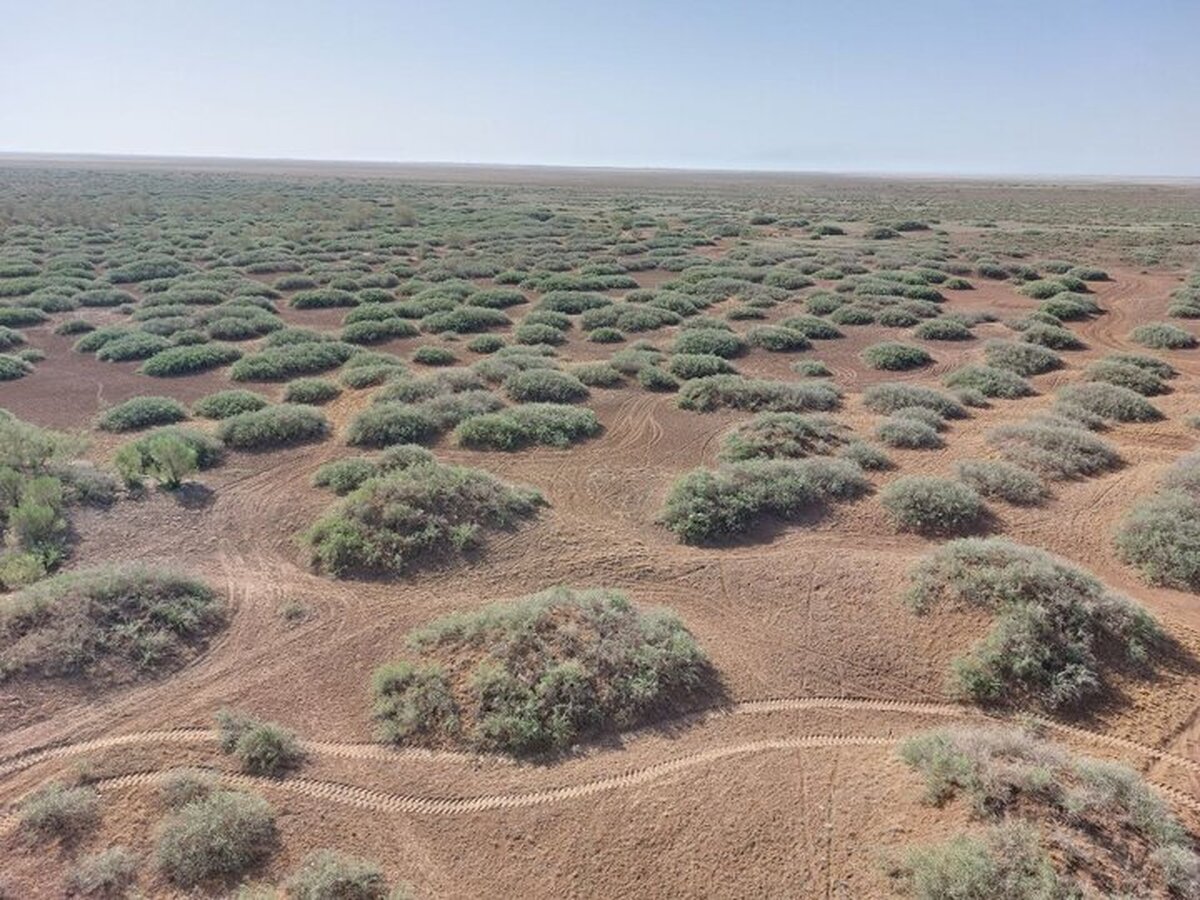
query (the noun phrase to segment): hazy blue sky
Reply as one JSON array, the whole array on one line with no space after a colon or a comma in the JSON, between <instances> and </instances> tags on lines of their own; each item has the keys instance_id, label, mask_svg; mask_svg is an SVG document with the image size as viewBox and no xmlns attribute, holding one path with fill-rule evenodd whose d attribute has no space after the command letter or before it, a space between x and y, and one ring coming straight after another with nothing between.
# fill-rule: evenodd
<instances>
[{"instance_id":1,"label":"hazy blue sky","mask_svg":"<svg viewBox=\"0 0 1200 900\"><path fill-rule=\"evenodd\" d=\"M610 0L594 3L466 0L315 2L120 0L6 2L0 39L0 150L343 159L918 172L1200 175L1200 0L882 0L700 1Z\"/></svg>"}]
</instances>

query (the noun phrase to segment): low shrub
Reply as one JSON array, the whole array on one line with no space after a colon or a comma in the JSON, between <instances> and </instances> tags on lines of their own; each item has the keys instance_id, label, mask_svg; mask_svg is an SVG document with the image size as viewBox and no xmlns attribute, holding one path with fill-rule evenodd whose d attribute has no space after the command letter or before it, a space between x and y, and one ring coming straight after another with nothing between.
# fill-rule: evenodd
<instances>
[{"instance_id":1,"label":"low shrub","mask_svg":"<svg viewBox=\"0 0 1200 900\"><path fill-rule=\"evenodd\" d=\"M598 589L577 591L560 587L513 602L494 604L476 612L442 619L409 635L409 646L432 661L419 666L404 661L379 668L374 676L375 716L385 737L398 742L415 739L458 740L477 748L517 754L560 751L590 733L630 727L655 712L688 702L710 679L706 657L677 617L665 609L640 610L618 592ZM455 683L444 674L452 664L461 676Z\"/></svg>"},{"instance_id":2,"label":"low shrub","mask_svg":"<svg viewBox=\"0 0 1200 900\"><path fill-rule=\"evenodd\" d=\"M609 363L598 362L580 364L571 368L569 373L589 388L593 387L610 388L621 386L624 382L622 375L618 370Z\"/></svg>"},{"instance_id":3,"label":"low shrub","mask_svg":"<svg viewBox=\"0 0 1200 900\"><path fill-rule=\"evenodd\" d=\"M722 374L737 374L734 368L725 358L709 354L675 354L668 359L667 367L671 374L682 380L688 380Z\"/></svg>"},{"instance_id":4,"label":"low shrub","mask_svg":"<svg viewBox=\"0 0 1200 900\"><path fill-rule=\"evenodd\" d=\"M868 489L868 484L859 467L848 460L819 458L796 460L749 460L725 464L716 470L698 469L681 476L672 486L660 521L686 543L700 543L718 540L750 530L761 518L770 516L789 521L818 510L834 500L857 497Z\"/></svg>"},{"instance_id":5,"label":"low shrub","mask_svg":"<svg viewBox=\"0 0 1200 900\"><path fill-rule=\"evenodd\" d=\"M1048 851L1042 844L1038 829L1031 825L1013 822L990 826L982 835L961 834L939 843L909 850L901 868L907 894L919 900L1048 900L1065 900L1078 894L1073 881L1058 874Z\"/></svg>"},{"instance_id":6,"label":"low shrub","mask_svg":"<svg viewBox=\"0 0 1200 900\"><path fill-rule=\"evenodd\" d=\"M0 381L10 381L24 377L33 371L33 366L16 356L5 354L0 354Z\"/></svg>"},{"instance_id":7,"label":"low shrub","mask_svg":"<svg viewBox=\"0 0 1200 900\"><path fill-rule=\"evenodd\" d=\"M827 340L840 338L844 336L842 332L826 320L814 315L802 315L785 318L778 324L789 330L798 332L810 340Z\"/></svg>"},{"instance_id":8,"label":"low shrub","mask_svg":"<svg viewBox=\"0 0 1200 900\"><path fill-rule=\"evenodd\" d=\"M677 354L702 354L728 358L737 356L746 351L746 341L736 334L715 328L692 328L679 333L673 345L673 352Z\"/></svg>"},{"instance_id":9,"label":"low shrub","mask_svg":"<svg viewBox=\"0 0 1200 900\"><path fill-rule=\"evenodd\" d=\"M640 385L649 391L668 392L679 390L680 382L675 376L655 365L647 365L638 370L636 376Z\"/></svg>"},{"instance_id":10,"label":"low shrub","mask_svg":"<svg viewBox=\"0 0 1200 900\"><path fill-rule=\"evenodd\" d=\"M688 380L680 390L677 402L682 409L704 412L713 411L724 407L752 411L800 412L833 410L839 406L841 397L840 391L830 383L822 381L795 383L746 378L736 375L718 375Z\"/></svg>"},{"instance_id":11,"label":"low shrub","mask_svg":"<svg viewBox=\"0 0 1200 900\"><path fill-rule=\"evenodd\" d=\"M826 364L818 360L803 360L792 364L791 368L793 372L804 377L813 377L818 378L831 377L833 373Z\"/></svg>"},{"instance_id":12,"label":"low shrub","mask_svg":"<svg viewBox=\"0 0 1200 900\"><path fill-rule=\"evenodd\" d=\"M954 680L963 692L979 702L1015 702L1024 696L1051 708L1078 704L1103 690L1103 657L1116 653L1137 664L1147 659L1151 650L1163 640L1162 632L1149 614L1128 599L1108 591L1095 578L1039 550L998 539L964 539L947 543L920 562L913 572L909 600L919 612L942 602L991 610L998 615L991 632L954 665Z\"/></svg>"},{"instance_id":13,"label":"low shrub","mask_svg":"<svg viewBox=\"0 0 1200 900\"><path fill-rule=\"evenodd\" d=\"M1018 465L998 460L968 460L958 463L956 472L960 480L984 497L1001 499L1016 505L1026 506L1039 504L1045 500L1048 494L1045 484L1036 474Z\"/></svg>"},{"instance_id":14,"label":"low shrub","mask_svg":"<svg viewBox=\"0 0 1200 900\"><path fill-rule=\"evenodd\" d=\"M221 599L203 583L164 570L128 567L91 569L55 576L0 599L0 678L24 674L42 677L86 675L97 680L118 680L128 676L172 669L195 657L226 620Z\"/></svg>"},{"instance_id":15,"label":"low shrub","mask_svg":"<svg viewBox=\"0 0 1200 900\"><path fill-rule=\"evenodd\" d=\"M495 309L473 306L464 306L434 313L421 319L421 331L437 334L449 332L464 334L481 332L493 328L511 325L511 320L502 312Z\"/></svg>"},{"instance_id":16,"label":"low shrub","mask_svg":"<svg viewBox=\"0 0 1200 900\"><path fill-rule=\"evenodd\" d=\"M828 417L785 412L779 413L768 412L756 415L753 420L742 425L725 440L721 455L724 459L733 461L762 458L771 459L793 459L816 455L831 455L845 444L847 429Z\"/></svg>"},{"instance_id":17,"label":"low shrub","mask_svg":"<svg viewBox=\"0 0 1200 900\"><path fill-rule=\"evenodd\" d=\"M529 322L527 316L525 320L513 330L513 337L516 343L526 345L538 345L542 344L557 345L564 343L567 339L563 331L552 326L535 322Z\"/></svg>"},{"instance_id":18,"label":"low shrub","mask_svg":"<svg viewBox=\"0 0 1200 900\"><path fill-rule=\"evenodd\" d=\"M1200 502L1193 496L1184 494L1158 493L1138 503L1122 523L1116 535L1116 546L1123 560L1138 568L1148 582L1193 591L1200 590Z\"/></svg>"},{"instance_id":19,"label":"low shrub","mask_svg":"<svg viewBox=\"0 0 1200 900\"><path fill-rule=\"evenodd\" d=\"M340 575L352 571L402 573L423 564L479 546L487 530L512 526L534 515L544 502L539 492L509 485L480 470L430 463L411 466L368 481L330 509L303 535L316 567Z\"/></svg>"},{"instance_id":20,"label":"low shrub","mask_svg":"<svg viewBox=\"0 0 1200 900\"><path fill-rule=\"evenodd\" d=\"M408 321L395 317L376 320L362 320L345 325L340 332L341 341L355 345L380 343L386 341L414 337L419 334L418 329Z\"/></svg>"},{"instance_id":21,"label":"low shrub","mask_svg":"<svg viewBox=\"0 0 1200 900\"><path fill-rule=\"evenodd\" d=\"M432 345L424 345L417 348L412 355L412 361L429 366L443 366L452 365L457 362L457 356L448 348Z\"/></svg>"},{"instance_id":22,"label":"low shrub","mask_svg":"<svg viewBox=\"0 0 1200 900\"><path fill-rule=\"evenodd\" d=\"M898 382L889 382L870 386L863 392L863 403L868 410L883 414L889 414L906 407L923 407L933 410L948 419L966 418L968 412L954 397L930 388Z\"/></svg>"},{"instance_id":23,"label":"low shrub","mask_svg":"<svg viewBox=\"0 0 1200 900\"><path fill-rule=\"evenodd\" d=\"M536 444L563 447L600 433L601 426L594 412L589 409L554 403L530 403L510 407L498 412L476 416L463 421L455 430L455 439L460 445L480 449L515 450Z\"/></svg>"},{"instance_id":24,"label":"low shrub","mask_svg":"<svg viewBox=\"0 0 1200 900\"><path fill-rule=\"evenodd\" d=\"M1085 349L1086 345L1070 330L1060 326L1042 323L1032 323L1022 331L1022 338L1024 342L1055 350L1072 350Z\"/></svg>"},{"instance_id":25,"label":"low shrub","mask_svg":"<svg viewBox=\"0 0 1200 900\"><path fill-rule=\"evenodd\" d=\"M285 387L283 397L284 403L290 403L310 405L320 405L331 401L341 394L341 389L334 383L325 379L317 378L302 378L289 382Z\"/></svg>"},{"instance_id":26,"label":"low shrub","mask_svg":"<svg viewBox=\"0 0 1200 900\"><path fill-rule=\"evenodd\" d=\"M588 341L595 343L622 343L625 339L625 335L618 329L607 327L603 327L594 329L588 333Z\"/></svg>"},{"instance_id":27,"label":"low shrub","mask_svg":"<svg viewBox=\"0 0 1200 900\"><path fill-rule=\"evenodd\" d=\"M305 442L323 439L329 433L329 423L322 414L306 406L289 404L280 404L249 412L237 414L221 421L217 430L217 436L229 447L242 450L259 450L279 448Z\"/></svg>"},{"instance_id":28,"label":"low shrub","mask_svg":"<svg viewBox=\"0 0 1200 900\"><path fill-rule=\"evenodd\" d=\"M1077 407L1103 419L1119 422L1142 422L1155 421L1163 418L1162 413L1140 394L1127 388L1104 382L1089 382L1066 386L1057 392L1056 402L1059 407Z\"/></svg>"},{"instance_id":29,"label":"low shrub","mask_svg":"<svg viewBox=\"0 0 1200 900\"><path fill-rule=\"evenodd\" d=\"M297 900L389 900L390 896L386 879L381 869L373 863L354 857L346 856L327 849L320 849L307 854L298 869L287 881L286 887L288 896Z\"/></svg>"},{"instance_id":30,"label":"low shrub","mask_svg":"<svg viewBox=\"0 0 1200 900\"><path fill-rule=\"evenodd\" d=\"M485 354L493 353L505 346L505 340L497 335L485 334L476 337L467 343L467 349L474 353Z\"/></svg>"},{"instance_id":31,"label":"low shrub","mask_svg":"<svg viewBox=\"0 0 1200 900\"><path fill-rule=\"evenodd\" d=\"M378 471L373 460L363 457L353 457L331 461L320 466L314 474L313 481L314 486L332 489L337 495L342 496L357 488L369 478L373 477Z\"/></svg>"},{"instance_id":32,"label":"low shrub","mask_svg":"<svg viewBox=\"0 0 1200 900\"><path fill-rule=\"evenodd\" d=\"M747 342L752 346L775 352L790 352L806 350L811 347L810 341L801 333L785 327L777 326L759 326L748 330L746 337Z\"/></svg>"},{"instance_id":33,"label":"low shrub","mask_svg":"<svg viewBox=\"0 0 1200 900\"><path fill-rule=\"evenodd\" d=\"M913 336L922 340L961 341L970 339L974 336L969 327L962 322L951 318L933 318L922 323L914 329Z\"/></svg>"},{"instance_id":34,"label":"low shrub","mask_svg":"<svg viewBox=\"0 0 1200 900\"><path fill-rule=\"evenodd\" d=\"M1063 479L1096 474L1119 464L1120 459L1116 451L1111 445L1082 428L1060 423L1031 421L997 428L988 434L988 442L998 449L1005 459L1053 478Z\"/></svg>"},{"instance_id":35,"label":"low shrub","mask_svg":"<svg viewBox=\"0 0 1200 900\"><path fill-rule=\"evenodd\" d=\"M880 498L884 508L900 528L928 534L945 534L976 526L984 516L986 509L978 493L968 485L947 479L929 476L904 476L888 484L881 493Z\"/></svg>"},{"instance_id":36,"label":"low shrub","mask_svg":"<svg viewBox=\"0 0 1200 900\"><path fill-rule=\"evenodd\" d=\"M898 371L914 369L931 363L933 359L926 351L919 347L893 342L883 342L869 347L862 351L862 358L871 368L889 371Z\"/></svg>"},{"instance_id":37,"label":"low shrub","mask_svg":"<svg viewBox=\"0 0 1200 900\"><path fill-rule=\"evenodd\" d=\"M984 352L986 364L991 367L1008 370L1025 377L1036 375L1061 367L1063 360L1050 350L1037 344L998 340L990 340L985 345Z\"/></svg>"},{"instance_id":38,"label":"low shrub","mask_svg":"<svg viewBox=\"0 0 1200 900\"><path fill-rule=\"evenodd\" d=\"M20 828L30 836L40 840L58 839L68 842L77 840L97 825L100 819L100 799L95 789L89 786L69 786L59 782L50 782L34 792L21 803L18 811Z\"/></svg>"},{"instance_id":39,"label":"low shrub","mask_svg":"<svg viewBox=\"0 0 1200 900\"><path fill-rule=\"evenodd\" d=\"M357 306L359 302L358 298L348 291L331 288L316 288L298 292L291 298L290 305L298 310Z\"/></svg>"},{"instance_id":40,"label":"low shrub","mask_svg":"<svg viewBox=\"0 0 1200 900\"><path fill-rule=\"evenodd\" d=\"M193 404L193 414L210 419L224 419L240 413L256 411L268 405L269 401L259 394L245 390L232 389L221 391L205 396Z\"/></svg>"},{"instance_id":41,"label":"low shrub","mask_svg":"<svg viewBox=\"0 0 1200 900\"><path fill-rule=\"evenodd\" d=\"M576 403L584 400L590 395L587 387L573 375L549 369L531 369L513 373L504 380L504 390L513 401L524 403L532 402L541 403Z\"/></svg>"},{"instance_id":42,"label":"low shrub","mask_svg":"<svg viewBox=\"0 0 1200 900\"><path fill-rule=\"evenodd\" d=\"M1025 379L1011 370L987 365L968 365L956 370L945 377L943 381L947 386L956 389L974 389L987 398L1015 399L1033 394L1033 388Z\"/></svg>"},{"instance_id":43,"label":"low shrub","mask_svg":"<svg viewBox=\"0 0 1200 900\"><path fill-rule=\"evenodd\" d=\"M290 731L272 723L262 722L248 716L226 709L217 712L218 738L222 751L235 757L244 771L256 775L277 776L299 765L304 755L296 736Z\"/></svg>"},{"instance_id":44,"label":"low shrub","mask_svg":"<svg viewBox=\"0 0 1200 900\"><path fill-rule=\"evenodd\" d=\"M224 448L220 441L202 431L176 426L167 426L153 431L121 447L114 456L114 465L129 484L137 484L137 476L152 473L156 465L154 450L157 441L164 437L178 439L194 453L197 469L208 469L220 463L224 453Z\"/></svg>"},{"instance_id":45,"label":"low shrub","mask_svg":"<svg viewBox=\"0 0 1200 900\"><path fill-rule=\"evenodd\" d=\"M216 791L208 796L186 804L167 818L157 832L156 855L159 866L170 880L186 889L208 880L239 876L263 861L271 853L276 841L274 812L266 800L256 795L227 791Z\"/></svg>"},{"instance_id":46,"label":"low shrub","mask_svg":"<svg viewBox=\"0 0 1200 900\"><path fill-rule=\"evenodd\" d=\"M97 425L103 430L113 432L123 432L161 425L174 424L187 418L187 411L180 403L172 398L159 396L143 396L132 398L105 411L99 419Z\"/></svg>"},{"instance_id":47,"label":"low shrub","mask_svg":"<svg viewBox=\"0 0 1200 900\"><path fill-rule=\"evenodd\" d=\"M346 433L347 443L352 446L373 447L383 447L399 444L421 444L433 440L440 430L432 414L414 405L396 402L383 402L375 404L359 413L350 423Z\"/></svg>"},{"instance_id":48,"label":"low shrub","mask_svg":"<svg viewBox=\"0 0 1200 900\"><path fill-rule=\"evenodd\" d=\"M268 347L238 360L230 370L230 378L235 381L276 381L320 373L336 368L360 350L352 345L338 341L318 340L306 340L295 343L285 343ZM275 332L274 338L285 332Z\"/></svg>"},{"instance_id":49,"label":"low shrub","mask_svg":"<svg viewBox=\"0 0 1200 900\"><path fill-rule=\"evenodd\" d=\"M909 417L894 414L878 425L875 431L875 437L888 447L900 449L936 449L943 446L943 441L936 428L928 423Z\"/></svg>"},{"instance_id":50,"label":"low shrub","mask_svg":"<svg viewBox=\"0 0 1200 900\"><path fill-rule=\"evenodd\" d=\"M99 897L124 897L136 881L140 861L133 852L122 846L113 846L82 859L72 870L67 880L69 890L75 895Z\"/></svg>"},{"instance_id":51,"label":"low shrub","mask_svg":"<svg viewBox=\"0 0 1200 900\"><path fill-rule=\"evenodd\" d=\"M164 337L144 332L135 332L106 342L96 353L97 360L112 362L144 360L172 347L171 341Z\"/></svg>"},{"instance_id":52,"label":"low shrub","mask_svg":"<svg viewBox=\"0 0 1200 900\"><path fill-rule=\"evenodd\" d=\"M159 352L145 361L139 370L142 374L158 377L174 377L200 373L241 361L242 352L234 346L217 343L178 346Z\"/></svg>"},{"instance_id":53,"label":"low shrub","mask_svg":"<svg viewBox=\"0 0 1200 900\"><path fill-rule=\"evenodd\" d=\"M1197 346L1197 340L1192 334L1177 326L1166 323L1157 322L1145 324L1134 329L1129 336L1134 342L1153 349L1189 349Z\"/></svg>"}]
</instances>

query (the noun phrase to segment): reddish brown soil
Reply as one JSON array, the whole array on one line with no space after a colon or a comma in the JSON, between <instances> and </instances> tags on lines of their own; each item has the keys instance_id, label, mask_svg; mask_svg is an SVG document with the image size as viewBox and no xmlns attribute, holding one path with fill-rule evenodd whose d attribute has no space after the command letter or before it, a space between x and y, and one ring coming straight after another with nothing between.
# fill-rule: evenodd
<instances>
[{"instance_id":1,"label":"reddish brown soil","mask_svg":"<svg viewBox=\"0 0 1200 900\"><path fill-rule=\"evenodd\" d=\"M392 581L339 581L311 573L294 538L331 500L309 484L317 465L351 452L338 440L269 454L237 454L202 478L212 497L191 503L161 493L78 516L73 566L116 560L154 561L180 567L223 589L236 611L230 627L199 662L162 680L106 691L79 685L12 683L0 687L0 803L11 804L50 777L68 775L85 761L100 780L106 812L100 833L72 854L118 841L143 851L161 814L150 774L188 763L227 768L208 731L215 709L228 705L283 723L310 742L309 760L295 778L254 784L280 811L281 850L258 876L277 883L310 847L329 846L374 859L425 896L738 896L873 897L888 893L882 862L914 840L950 835L963 826L963 812L924 805L919 780L895 759L893 741L922 728L979 716L949 700L945 683L948 662L984 632L986 619L956 612L916 617L901 602L907 568L935 542L893 530L875 497L865 498L811 524L772 527L724 549L685 547L654 521L671 482L682 470L714 463L721 438L745 413L697 414L637 388L592 391L604 434L568 451L541 449L509 455L436 447L439 458L476 465L543 490L550 504L534 525L491 538L481 559L463 567ZM594 744L551 766L460 754L395 753L373 745L366 692L371 670L401 652L404 632L435 617L560 584L621 587L637 602L673 606L711 656L735 705L727 713L697 716ZM997 505L997 532L1060 553L1146 604L1189 650L1200 648L1200 610L1193 595L1148 587L1113 555L1112 528L1173 460L1196 445L1183 422L1200 383L1200 351L1169 354L1182 374L1157 404L1169 415L1162 423L1111 429L1127 465L1102 477L1054 485L1051 503L1029 511ZM1114 701L1090 719L1051 733L1081 750L1130 762L1169 788L1182 816L1194 817L1200 785L1200 680L1187 664L1163 664L1157 681L1121 680ZM1070 369L1034 379L1041 396L993 406L952 427L943 452L892 452L899 469L873 478L878 486L901 473L949 473L957 460L986 454L985 432L1050 404L1049 391L1108 350L1130 348L1125 335L1137 323L1161 317L1177 276L1118 269L1095 293L1106 314L1079 328L1090 349L1068 355ZM4 388L3 405L37 424L78 428L106 405L140 393L166 393L188 401L229 384L223 373L161 381L69 351L70 340L33 328L30 341L50 354L32 376ZM860 349L895 331L857 327L805 355L826 361L849 396L840 419L865 436L877 420L859 402L864 386L897 377L864 368ZM18 897L58 896L66 852L27 853L8 819L0 840L4 869ZM983 340L1006 330L987 324L963 344L928 344L936 365L901 378L933 384L942 373L980 355ZM974 291L951 294L952 307L1015 314L1033 307L1009 285L979 281ZM748 374L785 377L797 355L755 353L737 365ZM339 427L368 401L369 392L347 392L326 410ZM13 764L16 753L130 735L123 744L90 744ZM885 703L757 704L752 700L860 697ZM605 358L612 350L575 339L564 351L572 359ZM289 627L279 614L289 600L311 608L309 620ZM341 314L289 313L293 320L330 328ZM150 896L171 895L147 864L140 883ZM118 441L97 434L92 453L103 459Z\"/></svg>"}]
</instances>

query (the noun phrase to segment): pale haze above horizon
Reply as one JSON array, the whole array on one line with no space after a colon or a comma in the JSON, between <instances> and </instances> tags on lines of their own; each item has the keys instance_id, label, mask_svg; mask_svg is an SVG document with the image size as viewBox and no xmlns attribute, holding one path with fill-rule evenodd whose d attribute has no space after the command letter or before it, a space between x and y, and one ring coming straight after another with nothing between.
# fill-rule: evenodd
<instances>
[{"instance_id":1,"label":"pale haze above horizon","mask_svg":"<svg viewBox=\"0 0 1200 900\"><path fill-rule=\"evenodd\" d=\"M345 2L47 2L7 4L0 41L0 152L807 171L1110 176L1200 176L1200 2L1196 0L970 2L966 0L894 2L562 2L451 0L437 4L356 0Z\"/></svg>"}]
</instances>

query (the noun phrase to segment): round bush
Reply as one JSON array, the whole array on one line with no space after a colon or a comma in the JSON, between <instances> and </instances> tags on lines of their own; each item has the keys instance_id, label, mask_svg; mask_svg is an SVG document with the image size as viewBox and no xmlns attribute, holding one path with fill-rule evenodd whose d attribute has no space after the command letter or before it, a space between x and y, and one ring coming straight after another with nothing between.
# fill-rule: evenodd
<instances>
[{"instance_id":1,"label":"round bush","mask_svg":"<svg viewBox=\"0 0 1200 900\"><path fill-rule=\"evenodd\" d=\"M1057 395L1057 404L1067 407L1077 407L1105 419L1121 422L1142 422L1155 421L1163 418L1162 413L1141 395L1133 390L1104 382L1091 382L1071 385L1061 389Z\"/></svg>"},{"instance_id":2,"label":"round bush","mask_svg":"<svg viewBox=\"0 0 1200 900\"><path fill-rule=\"evenodd\" d=\"M1158 322L1139 326L1130 333L1130 338L1137 343L1153 349L1189 349L1196 346L1197 341L1195 337L1183 329L1167 323Z\"/></svg>"},{"instance_id":3,"label":"round bush","mask_svg":"<svg viewBox=\"0 0 1200 900\"><path fill-rule=\"evenodd\" d=\"M1031 395L1034 389L1025 379L1011 370L983 365L968 365L949 374L944 379L944 383L951 388L976 390L985 397L1008 399L1014 399Z\"/></svg>"},{"instance_id":4,"label":"round bush","mask_svg":"<svg viewBox=\"0 0 1200 900\"><path fill-rule=\"evenodd\" d=\"M235 347L223 344L212 343L206 344L174 347L161 351L145 361L139 370L143 374L158 377L172 377L188 375L206 371L238 361L243 354Z\"/></svg>"},{"instance_id":5,"label":"round bush","mask_svg":"<svg viewBox=\"0 0 1200 900\"><path fill-rule=\"evenodd\" d=\"M341 393L341 389L334 383L320 378L302 378L290 382L284 387L283 402L312 405L321 405L334 399Z\"/></svg>"},{"instance_id":6,"label":"round bush","mask_svg":"<svg viewBox=\"0 0 1200 900\"><path fill-rule=\"evenodd\" d=\"M456 356L449 348L431 345L424 345L417 348L412 355L413 362L431 366L444 366L454 364L457 360Z\"/></svg>"},{"instance_id":7,"label":"round bush","mask_svg":"<svg viewBox=\"0 0 1200 900\"><path fill-rule=\"evenodd\" d=\"M504 382L505 391L512 400L519 402L577 403L585 400L589 394L587 387L573 375L549 369L530 369L512 374Z\"/></svg>"},{"instance_id":8,"label":"round bush","mask_svg":"<svg viewBox=\"0 0 1200 900\"><path fill-rule=\"evenodd\" d=\"M319 412L302 405L281 404L235 415L221 421L217 431L218 437L229 447L245 450L259 450L276 448L324 438L329 430L328 422Z\"/></svg>"},{"instance_id":9,"label":"round bush","mask_svg":"<svg viewBox=\"0 0 1200 900\"><path fill-rule=\"evenodd\" d=\"M1016 505L1036 505L1047 497L1047 489L1041 479L1034 473L1018 465L996 460L965 460L957 465L957 474L960 479L982 496L990 498L999 498Z\"/></svg>"},{"instance_id":10,"label":"round bush","mask_svg":"<svg viewBox=\"0 0 1200 900\"><path fill-rule=\"evenodd\" d=\"M929 364L934 360L923 348L896 342L883 342L869 347L862 351L862 358L871 368L888 371L900 371L913 369Z\"/></svg>"},{"instance_id":11,"label":"round bush","mask_svg":"<svg viewBox=\"0 0 1200 900\"><path fill-rule=\"evenodd\" d=\"M736 356L745 351L746 343L742 338L733 333L714 328L694 328L680 332L673 346L673 352L677 354L705 354L728 358Z\"/></svg>"},{"instance_id":12,"label":"round bush","mask_svg":"<svg viewBox=\"0 0 1200 900\"><path fill-rule=\"evenodd\" d=\"M259 863L270 853L276 839L273 810L264 798L254 795L224 791L218 791L187 804L167 818L159 830L156 843L156 859L168 878L187 889L207 879L238 876Z\"/></svg>"},{"instance_id":13,"label":"round bush","mask_svg":"<svg viewBox=\"0 0 1200 900\"><path fill-rule=\"evenodd\" d=\"M120 432L135 430L158 425L174 424L187 418L187 411L180 403L172 398L159 396L145 396L133 398L107 410L98 420L98 427L105 431Z\"/></svg>"},{"instance_id":14,"label":"round bush","mask_svg":"<svg viewBox=\"0 0 1200 900\"><path fill-rule=\"evenodd\" d=\"M1063 360L1047 348L1036 344L997 340L991 340L986 343L984 352L987 365L999 369L1006 369L1025 377L1044 373L1060 367Z\"/></svg>"},{"instance_id":15,"label":"round bush","mask_svg":"<svg viewBox=\"0 0 1200 900\"><path fill-rule=\"evenodd\" d=\"M721 374L732 374L737 372L725 358L708 354L675 354L668 360L668 368L671 374L680 379L685 380Z\"/></svg>"},{"instance_id":16,"label":"round bush","mask_svg":"<svg viewBox=\"0 0 1200 900\"><path fill-rule=\"evenodd\" d=\"M805 350L812 346L809 341L801 332L784 327L776 326L761 326L750 329L745 337L750 345L774 352L788 352Z\"/></svg>"},{"instance_id":17,"label":"round bush","mask_svg":"<svg viewBox=\"0 0 1200 900\"><path fill-rule=\"evenodd\" d=\"M876 428L875 434L878 439L887 446L902 449L935 449L943 446L943 441L935 428L926 423L912 418L893 417L886 420Z\"/></svg>"},{"instance_id":18,"label":"round bush","mask_svg":"<svg viewBox=\"0 0 1200 900\"><path fill-rule=\"evenodd\" d=\"M1194 496L1163 492L1139 503L1121 525L1116 536L1116 546L1122 558L1139 569L1150 583L1194 591L1200 590L1200 505Z\"/></svg>"},{"instance_id":19,"label":"round bush","mask_svg":"<svg viewBox=\"0 0 1200 900\"><path fill-rule=\"evenodd\" d=\"M963 323L954 319L934 318L921 323L913 332L914 337L924 340L934 340L957 341L972 339L973 335L970 329Z\"/></svg>"},{"instance_id":20,"label":"round bush","mask_svg":"<svg viewBox=\"0 0 1200 900\"><path fill-rule=\"evenodd\" d=\"M223 419L240 413L258 410L268 405L269 401L265 397L250 391L233 389L217 392L203 397L192 406L194 414L205 418L216 419Z\"/></svg>"},{"instance_id":21,"label":"round bush","mask_svg":"<svg viewBox=\"0 0 1200 900\"><path fill-rule=\"evenodd\" d=\"M926 476L905 476L887 485L881 492L880 496L883 507L901 529L930 533L946 533L961 530L977 524L985 512L985 507L978 493L967 485L941 478Z\"/></svg>"}]
</instances>

